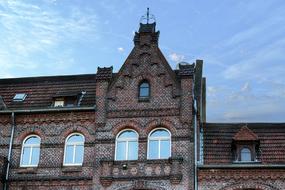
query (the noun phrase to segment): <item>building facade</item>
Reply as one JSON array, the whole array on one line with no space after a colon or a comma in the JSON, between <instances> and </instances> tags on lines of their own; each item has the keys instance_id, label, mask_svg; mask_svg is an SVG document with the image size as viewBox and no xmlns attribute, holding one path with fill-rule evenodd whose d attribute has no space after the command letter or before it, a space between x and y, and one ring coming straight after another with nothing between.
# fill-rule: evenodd
<instances>
[{"instance_id":1,"label":"building facade","mask_svg":"<svg viewBox=\"0 0 285 190\"><path fill-rule=\"evenodd\" d=\"M204 190L210 190L214 189L223 190L285 190L285 123L251 123L247 124L243 123L207 123L203 130L202 154L203 154L202 160L198 166L199 182L199 189Z\"/></svg>"},{"instance_id":2,"label":"building facade","mask_svg":"<svg viewBox=\"0 0 285 190\"><path fill-rule=\"evenodd\" d=\"M180 63L178 69L172 69L160 50L158 45L159 33L156 29L156 23L141 23L134 37L134 47L118 73L114 73L112 67L98 69L96 74L5 79L0 79L0 156L1 188L18 190L27 189L40 189L125 190L228 190L280 190L285 189L284 177L285 171L285 124L250 124L246 126L241 124L206 124L205 80L202 76L203 61L199 60L192 64Z\"/></svg>"}]
</instances>

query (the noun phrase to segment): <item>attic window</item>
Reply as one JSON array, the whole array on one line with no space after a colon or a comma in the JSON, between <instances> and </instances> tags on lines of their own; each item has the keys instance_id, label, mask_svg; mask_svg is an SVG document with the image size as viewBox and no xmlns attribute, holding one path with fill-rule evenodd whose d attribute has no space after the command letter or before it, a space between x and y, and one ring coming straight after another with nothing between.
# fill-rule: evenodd
<instances>
[{"instance_id":1,"label":"attic window","mask_svg":"<svg viewBox=\"0 0 285 190\"><path fill-rule=\"evenodd\" d=\"M55 99L54 102L54 107L63 107L64 105L64 99Z\"/></svg>"},{"instance_id":2,"label":"attic window","mask_svg":"<svg viewBox=\"0 0 285 190\"><path fill-rule=\"evenodd\" d=\"M18 93L14 96L13 101L16 102L20 102L24 101L27 96L27 94L23 93Z\"/></svg>"},{"instance_id":3,"label":"attic window","mask_svg":"<svg viewBox=\"0 0 285 190\"><path fill-rule=\"evenodd\" d=\"M253 162L257 163L260 161L258 161L260 157L260 151L259 146L260 148L260 142L257 135L251 130L246 126L244 126L234 135L232 143L232 148L233 158L234 163L253 163Z\"/></svg>"},{"instance_id":4,"label":"attic window","mask_svg":"<svg viewBox=\"0 0 285 190\"><path fill-rule=\"evenodd\" d=\"M150 85L148 81L144 80L140 83L139 88L139 101L145 100L149 100L150 96Z\"/></svg>"},{"instance_id":5,"label":"attic window","mask_svg":"<svg viewBox=\"0 0 285 190\"><path fill-rule=\"evenodd\" d=\"M53 106L56 107L72 107L76 106L78 101L77 98L78 100L77 96L68 96L64 97L54 98L54 101Z\"/></svg>"}]
</instances>

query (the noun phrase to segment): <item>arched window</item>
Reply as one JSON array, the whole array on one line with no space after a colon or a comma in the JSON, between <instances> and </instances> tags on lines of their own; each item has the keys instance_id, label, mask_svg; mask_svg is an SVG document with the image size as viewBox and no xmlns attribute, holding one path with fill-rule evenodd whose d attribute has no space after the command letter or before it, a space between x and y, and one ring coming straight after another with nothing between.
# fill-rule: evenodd
<instances>
[{"instance_id":1,"label":"arched window","mask_svg":"<svg viewBox=\"0 0 285 190\"><path fill-rule=\"evenodd\" d=\"M150 97L150 83L149 85L148 81L145 80L141 82L139 86L139 98L144 98L146 99Z\"/></svg>"},{"instance_id":2,"label":"arched window","mask_svg":"<svg viewBox=\"0 0 285 190\"><path fill-rule=\"evenodd\" d=\"M40 155L40 141L41 141L40 137L39 137L35 135L31 135L27 137L24 140L22 145L21 158L20 166L23 167L34 167L38 166Z\"/></svg>"},{"instance_id":3,"label":"arched window","mask_svg":"<svg viewBox=\"0 0 285 190\"><path fill-rule=\"evenodd\" d=\"M121 131L119 134L118 134L116 139L116 143L115 160L137 160L138 158L138 135L136 131L129 129Z\"/></svg>"},{"instance_id":4,"label":"arched window","mask_svg":"<svg viewBox=\"0 0 285 190\"><path fill-rule=\"evenodd\" d=\"M64 165L82 165L84 156L84 142L85 140L83 135L78 133L73 133L66 138L65 146L64 161Z\"/></svg>"},{"instance_id":5,"label":"arched window","mask_svg":"<svg viewBox=\"0 0 285 190\"><path fill-rule=\"evenodd\" d=\"M161 128L160 129L156 129L151 132L150 133L148 139L148 159L166 159L170 157L171 157L171 134L168 130Z\"/></svg>"},{"instance_id":6,"label":"arched window","mask_svg":"<svg viewBox=\"0 0 285 190\"><path fill-rule=\"evenodd\" d=\"M248 148L242 148L241 151L240 158L241 156L241 161L251 161L252 159L251 158L252 154L251 156L251 150Z\"/></svg>"}]
</instances>

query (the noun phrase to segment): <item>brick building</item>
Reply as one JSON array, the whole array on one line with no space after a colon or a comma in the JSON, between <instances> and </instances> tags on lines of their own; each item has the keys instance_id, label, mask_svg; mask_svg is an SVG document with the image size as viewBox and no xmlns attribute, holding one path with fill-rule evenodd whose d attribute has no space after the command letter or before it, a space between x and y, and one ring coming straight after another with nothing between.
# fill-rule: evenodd
<instances>
[{"instance_id":1,"label":"brick building","mask_svg":"<svg viewBox=\"0 0 285 190\"><path fill-rule=\"evenodd\" d=\"M264 190L285 190L284 173L285 128L284 124L206 124L205 80L202 76L203 61L198 60L193 64L180 64L177 70L172 69L160 50L158 44L159 34L154 23L140 23L139 31L135 33L133 49L117 74L111 68L98 68L96 74L65 76L0 79L0 157L0 167L2 174L1 184L7 189L46 189L145 190L177 190L212 189L235 190L247 189Z\"/></svg>"}]
</instances>

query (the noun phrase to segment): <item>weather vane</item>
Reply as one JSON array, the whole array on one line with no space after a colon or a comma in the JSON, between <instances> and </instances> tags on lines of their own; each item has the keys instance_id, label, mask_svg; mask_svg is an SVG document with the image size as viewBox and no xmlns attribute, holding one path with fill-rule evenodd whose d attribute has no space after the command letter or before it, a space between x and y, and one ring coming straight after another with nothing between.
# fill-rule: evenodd
<instances>
[{"instance_id":1,"label":"weather vane","mask_svg":"<svg viewBox=\"0 0 285 190\"><path fill-rule=\"evenodd\" d=\"M146 24L149 24L150 22L153 23L156 21L155 18L155 16L154 15L149 13L149 8L147 8L147 13L141 17L140 22L143 23L143 21L146 21Z\"/></svg>"}]
</instances>

